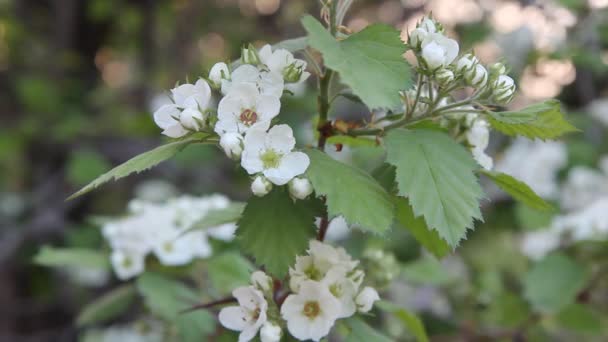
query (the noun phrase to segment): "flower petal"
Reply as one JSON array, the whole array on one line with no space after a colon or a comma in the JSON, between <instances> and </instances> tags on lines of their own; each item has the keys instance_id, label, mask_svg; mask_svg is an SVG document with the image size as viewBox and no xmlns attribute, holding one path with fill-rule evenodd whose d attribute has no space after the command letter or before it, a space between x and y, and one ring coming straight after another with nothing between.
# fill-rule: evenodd
<instances>
[{"instance_id":1,"label":"flower petal","mask_svg":"<svg viewBox=\"0 0 608 342\"><path fill-rule=\"evenodd\" d=\"M180 124L176 122L174 125L170 126L163 130L162 134L172 138L179 138L189 133L188 132L181 124Z\"/></svg>"},{"instance_id":2,"label":"flower petal","mask_svg":"<svg viewBox=\"0 0 608 342\"><path fill-rule=\"evenodd\" d=\"M180 112L176 105L172 104L166 104L157 109L154 114L154 120L157 125L161 128L165 129L175 124L178 121L174 118L179 118Z\"/></svg>"},{"instance_id":3,"label":"flower petal","mask_svg":"<svg viewBox=\"0 0 608 342\"><path fill-rule=\"evenodd\" d=\"M271 95L279 98L282 96L284 88L284 82L282 74L274 72L264 72L260 75L260 79L258 81L258 85L260 89L260 93L264 95Z\"/></svg>"},{"instance_id":4,"label":"flower petal","mask_svg":"<svg viewBox=\"0 0 608 342\"><path fill-rule=\"evenodd\" d=\"M279 98L275 96L271 95L260 95L256 100L255 109L259 117L259 120L262 121L270 120L277 116L280 112L281 104Z\"/></svg>"},{"instance_id":5,"label":"flower petal","mask_svg":"<svg viewBox=\"0 0 608 342\"><path fill-rule=\"evenodd\" d=\"M266 146L280 153L285 154L291 152L294 147L296 142L291 127L285 124L282 124L273 126L266 136Z\"/></svg>"},{"instance_id":6,"label":"flower petal","mask_svg":"<svg viewBox=\"0 0 608 342\"><path fill-rule=\"evenodd\" d=\"M270 181L276 185L283 185L287 183L296 176L304 173L308 167L310 163L309 157L305 153L299 152L291 152L284 156L281 160L278 168L264 170L264 174Z\"/></svg>"},{"instance_id":7,"label":"flower petal","mask_svg":"<svg viewBox=\"0 0 608 342\"><path fill-rule=\"evenodd\" d=\"M219 314L219 321L225 328L236 331L243 331L248 325L248 321L247 314L245 310L239 306L231 306L222 309Z\"/></svg>"},{"instance_id":8,"label":"flower petal","mask_svg":"<svg viewBox=\"0 0 608 342\"><path fill-rule=\"evenodd\" d=\"M266 44L259 50L258 55L260 59L260 60L263 64L267 64L270 59L272 56L272 50L271 45L267 44Z\"/></svg>"}]
</instances>

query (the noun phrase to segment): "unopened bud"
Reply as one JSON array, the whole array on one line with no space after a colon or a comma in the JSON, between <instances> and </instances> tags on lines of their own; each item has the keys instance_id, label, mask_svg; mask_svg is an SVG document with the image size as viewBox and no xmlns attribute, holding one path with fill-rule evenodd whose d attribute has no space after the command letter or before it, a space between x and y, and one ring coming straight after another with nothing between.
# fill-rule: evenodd
<instances>
[{"instance_id":1,"label":"unopened bud","mask_svg":"<svg viewBox=\"0 0 608 342\"><path fill-rule=\"evenodd\" d=\"M374 302L380 299L378 292L374 288L370 287L365 287L357 296L355 300L359 312L365 313L370 311L373 306Z\"/></svg>"},{"instance_id":2,"label":"unopened bud","mask_svg":"<svg viewBox=\"0 0 608 342\"><path fill-rule=\"evenodd\" d=\"M213 65L211 69L208 77L212 87L215 89L220 89L222 80L230 80L230 71L226 63L220 62Z\"/></svg>"},{"instance_id":3,"label":"unopened bud","mask_svg":"<svg viewBox=\"0 0 608 342\"><path fill-rule=\"evenodd\" d=\"M509 103L513 97L516 88L514 80L510 77L505 75L501 75L492 83L494 101L498 104L504 105Z\"/></svg>"},{"instance_id":4,"label":"unopened bud","mask_svg":"<svg viewBox=\"0 0 608 342\"><path fill-rule=\"evenodd\" d=\"M500 75L505 75L507 71L507 69L505 65L503 63L497 62L490 66L489 70L491 75L494 76L498 77Z\"/></svg>"},{"instance_id":5,"label":"unopened bud","mask_svg":"<svg viewBox=\"0 0 608 342\"><path fill-rule=\"evenodd\" d=\"M475 88L480 88L485 86L488 80L488 74L486 69L480 64L476 64L471 71L465 73L465 79L469 85Z\"/></svg>"},{"instance_id":6,"label":"unopened bud","mask_svg":"<svg viewBox=\"0 0 608 342\"><path fill-rule=\"evenodd\" d=\"M477 64L479 64L479 60L472 54L466 54L460 58L456 64L456 71L460 73L462 73L466 76L468 73L472 71Z\"/></svg>"},{"instance_id":7,"label":"unopened bud","mask_svg":"<svg viewBox=\"0 0 608 342\"><path fill-rule=\"evenodd\" d=\"M283 72L284 81L287 83L295 83L299 82L302 76L303 72L303 65L297 65L299 64L294 62L285 68Z\"/></svg>"},{"instance_id":8,"label":"unopened bud","mask_svg":"<svg viewBox=\"0 0 608 342\"><path fill-rule=\"evenodd\" d=\"M197 131L204 127L205 123L204 122L204 115L199 110L191 108L186 108L180 113L179 120L182 126L188 129L192 130Z\"/></svg>"},{"instance_id":9,"label":"unopened bud","mask_svg":"<svg viewBox=\"0 0 608 342\"><path fill-rule=\"evenodd\" d=\"M241 53L241 57L242 63L246 64L259 65L260 63L260 59L256 49L255 48L251 43L247 47L243 47Z\"/></svg>"},{"instance_id":10,"label":"unopened bud","mask_svg":"<svg viewBox=\"0 0 608 342\"><path fill-rule=\"evenodd\" d=\"M252 273L251 277L251 281L254 286L263 291L269 291L272 289L272 285L273 283L271 278L263 272L261 271L256 271Z\"/></svg>"},{"instance_id":11,"label":"unopened bud","mask_svg":"<svg viewBox=\"0 0 608 342\"><path fill-rule=\"evenodd\" d=\"M296 177L290 181L288 186L290 194L295 198L302 200L307 198L313 191L312 185L308 179L304 178L298 178Z\"/></svg>"},{"instance_id":12,"label":"unopened bud","mask_svg":"<svg viewBox=\"0 0 608 342\"><path fill-rule=\"evenodd\" d=\"M280 342L282 335L282 331L279 325L269 321L267 321L260 330L260 338L261 342Z\"/></svg>"},{"instance_id":13,"label":"unopened bud","mask_svg":"<svg viewBox=\"0 0 608 342\"><path fill-rule=\"evenodd\" d=\"M440 86L445 87L449 85L454 79L455 78L454 74L451 70L444 68L440 68L435 74L436 79Z\"/></svg>"},{"instance_id":14,"label":"unopened bud","mask_svg":"<svg viewBox=\"0 0 608 342\"><path fill-rule=\"evenodd\" d=\"M262 197L269 193L272 189L272 183L269 182L265 177L261 176L257 176L254 180L251 185L251 190L252 192L255 196Z\"/></svg>"},{"instance_id":15,"label":"unopened bud","mask_svg":"<svg viewBox=\"0 0 608 342\"><path fill-rule=\"evenodd\" d=\"M240 133L232 132L227 132L222 135L219 143L226 155L230 158L234 160L239 160L241 156L243 149L243 138Z\"/></svg>"}]
</instances>

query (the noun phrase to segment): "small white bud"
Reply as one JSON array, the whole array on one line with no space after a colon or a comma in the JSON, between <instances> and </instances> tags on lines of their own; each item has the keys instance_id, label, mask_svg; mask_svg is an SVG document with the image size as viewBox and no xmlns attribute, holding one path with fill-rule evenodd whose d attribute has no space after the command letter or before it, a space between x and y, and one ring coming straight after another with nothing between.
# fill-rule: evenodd
<instances>
[{"instance_id":1,"label":"small white bud","mask_svg":"<svg viewBox=\"0 0 608 342\"><path fill-rule=\"evenodd\" d=\"M251 185L251 190L254 195L259 197L263 197L264 196L270 192L272 188L272 183L268 181L265 177L261 176L257 176L254 180Z\"/></svg>"},{"instance_id":2,"label":"small white bud","mask_svg":"<svg viewBox=\"0 0 608 342\"><path fill-rule=\"evenodd\" d=\"M511 77L504 75L500 75L492 84L494 100L499 104L507 104L512 98L515 92L516 87L514 81Z\"/></svg>"},{"instance_id":3,"label":"small white bud","mask_svg":"<svg viewBox=\"0 0 608 342\"><path fill-rule=\"evenodd\" d=\"M471 71L466 74L465 78L468 84L476 88L480 88L485 86L488 80L488 73L486 69L481 64L477 64Z\"/></svg>"},{"instance_id":4,"label":"small white bud","mask_svg":"<svg viewBox=\"0 0 608 342\"><path fill-rule=\"evenodd\" d=\"M438 81L439 85L445 87L451 83L454 79L455 78L454 74L451 70L444 68L442 68L437 71L435 75L437 81Z\"/></svg>"},{"instance_id":5,"label":"small white bud","mask_svg":"<svg viewBox=\"0 0 608 342\"><path fill-rule=\"evenodd\" d=\"M245 64L259 65L261 63L260 60L259 56L256 49L255 48L252 44L250 44L246 47L242 47L241 57L242 63Z\"/></svg>"},{"instance_id":6,"label":"small white bud","mask_svg":"<svg viewBox=\"0 0 608 342\"><path fill-rule=\"evenodd\" d=\"M304 178L300 178L296 177L289 182L288 186L290 194L295 198L302 200L307 198L313 191L312 185L308 179Z\"/></svg>"},{"instance_id":7,"label":"small white bud","mask_svg":"<svg viewBox=\"0 0 608 342\"><path fill-rule=\"evenodd\" d=\"M469 72L473 70L476 65L479 64L479 60L472 54L466 54L460 58L456 64L456 71L460 73L462 73L466 76Z\"/></svg>"},{"instance_id":8,"label":"small white bud","mask_svg":"<svg viewBox=\"0 0 608 342\"><path fill-rule=\"evenodd\" d=\"M192 130L197 131L204 127L204 115L199 110L191 108L185 108L180 114L179 120L182 126L188 129Z\"/></svg>"},{"instance_id":9,"label":"small white bud","mask_svg":"<svg viewBox=\"0 0 608 342\"><path fill-rule=\"evenodd\" d=\"M241 156L243 149L243 138L240 133L232 132L227 132L222 135L219 143L226 155L230 158L234 160L239 160Z\"/></svg>"},{"instance_id":10,"label":"small white bud","mask_svg":"<svg viewBox=\"0 0 608 342\"><path fill-rule=\"evenodd\" d=\"M269 321L267 321L262 327L260 331L260 336L261 342L279 342L282 336L282 331L280 327L280 326Z\"/></svg>"},{"instance_id":11,"label":"small white bud","mask_svg":"<svg viewBox=\"0 0 608 342\"><path fill-rule=\"evenodd\" d=\"M409 35L409 44L412 48L419 49L422 42L426 37L428 35L427 31L421 28L415 28Z\"/></svg>"},{"instance_id":12,"label":"small white bud","mask_svg":"<svg viewBox=\"0 0 608 342\"><path fill-rule=\"evenodd\" d=\"M424 17L422 21L417 25L417 27L424 30L429 33L434 33L439 31L437 27L437 23L433 20L427 17Z\"/></svg>"},{"instance_id":13,"label":"small white bud","mask_svg":"<svg viewBox=\"0 0 608 342\"><path fill-rule=\"evenodd\" d=\"M355 300L359 312L365 313L370 311L375 301L380 299L378 292L373 288L368 286L363 289L357 296Z\"/></svg>"},{"instance_id":14,"label":"small white bud","mask_svg":"<svg viewBox=\"0 0 608 342\"><path fill-rule=\"evenodd\" d=\"M212 87L215 89L219 89L221 86L221 80L230 80L230 71L226 63L220 62L213 65L211 69L208 77Z\"/></svg>"},{"instance_id":15,"label":"small white bud","mask_svg":"<svg viewBox=\"0 0 608 342\"><path fill-rule=\"evenodd\" d=\"M273 283L271 278L263 272L261 271L256 271L252 273L251 278L251 282L254 286L263 291L270 291Z\"/></svg>"}]
</instances>

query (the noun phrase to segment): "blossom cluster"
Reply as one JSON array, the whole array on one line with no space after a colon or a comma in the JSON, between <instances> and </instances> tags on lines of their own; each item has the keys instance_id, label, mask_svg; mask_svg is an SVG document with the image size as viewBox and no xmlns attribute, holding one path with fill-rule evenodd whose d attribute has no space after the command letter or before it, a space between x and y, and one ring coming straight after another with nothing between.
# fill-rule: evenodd
<instances>
[{"instance_id":1,"label":"blossom cluster","mask_svg":"<svg viewBox=\"0 0 608 342\"><path fill-rule=\"evenodd\" d=\"M264 196L276 185L280 186L288 184L290 192L294 198L305 199L313 190L308 180L299 176L305 172L311 162L304 152L294 151L296 141L291 127L284 124L272 125L281 110L281 97L306 81L310 75L306 70L307 62L294 58L292 53L284 49L274 49L268 44L257 51L251 46L243 49L240 64L231 66L221 62L214 65L211 69L207 80L199 79L195 84L183 84L171 90L173 103L162 106L154 114L155 121L163 130L163 134L173 138L179 138L191 133L201 131L219 135L219 144L228 157L240 162L241 166L253 177L251 189L256 196ZM212 107L214 91L219 99L217 108Z\"/></svg>"},{"instance_id":2,"label":"blossom cluster","mask_svg":"<svg viewBox=\"0 0 608 342\"><path fill-rule=\"evenodd\" d=\"M600 160L599 166L601 171L582 166L576 166L569 171L567 179L561 190L560 199L560 205L567 213L556 216L552 221L548 228L528 233L524 237L522 244L522 252L533 259L539 259L564 244L580 241L608 239L608 156Z\"/></svg>"},{"instance_id":3,"label":"blossom cluster","mask_svg":"<svg viewBox=\"0 0 608 342\"><path fill-rule=\"evenodd\" d=\"M496 63L486 68L472 52L459 56L460 48L456 41L447 37L441 24L425 16L413 31L409 33L408 43L413 50L418 61L418 69L421 74L427 76L429 81L420 88L415 88L403 93L403 97L406 111L411 111L414 117L426 114L430 111L446 108L452 104L450 95L453 91L467 87L473 88L474 92L470 99L493 105L507 105L512 99L515 93L515 81L507 75L507 70L504 64ZM489 124L475 109L471 104L464 104L444 113L448 116L441 123L447 125L457 120L466 129L465 138L476 161L484 168L489 170L493 168L493 159L484 152L489 142Z\"/></svg>"},{"instance_id":4,"label":"blossom cluster","mask_svg":"<svg viewBox=\"0 0 608 342\"><path fill-rule=\"evenodd\" d=\"M297 257L295 265L289 271L289 291L283 302L275 301L275 286L270 277L260 271L252 273L252 285L237 288L232 292L240 305L223 308L219 315L220 323L226 328L240 332L239 342L251 341L260 332L261 342L275 342L280 340L284 326L295 339L318 341L328 335L336 320L352 316L357 312L365 313L371 310L374 302L380 298L377 292L373 287L361 288L365 275L363 271L357 268L358 264L343 248L337 248L312 239L309 246L308 255Z\"/></svg>"},{"instance_id":5,"label":"blossom cluster","mask_svg":"<svg viewBox=\"0 0 608 342\"><path fill-rule=\"evenodd\" d=\"M102 228L103 235L111 247L111 262L116 275L123 280L131 278L140 274L145 270L145 259L148 254L154 254L161 264L172 266L187 264L196 258L206 258L212 254L209 237L226 241L234 239L235 224L231 223L225 224L205 230L190 230L193 224L203 219L209 211L227 208L231 202L225 197L218 194L204 197L198 197L184 196L172 199L164 203L159 203L140 200L132 200L129 205L129 214L125 217L105 222Z\"/></svg>"}]
</instances>

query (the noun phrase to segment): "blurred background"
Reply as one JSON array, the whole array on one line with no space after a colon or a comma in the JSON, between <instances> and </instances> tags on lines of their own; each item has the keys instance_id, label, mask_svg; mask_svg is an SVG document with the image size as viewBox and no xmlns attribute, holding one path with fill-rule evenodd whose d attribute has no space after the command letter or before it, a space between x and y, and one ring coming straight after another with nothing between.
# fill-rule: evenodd
<instances>
[{"instance_id":1,"label":"blurred background","mask_svg":"<svg viewBox=\"0 0 608 342\"><path fill-rule=\"evenodd\" d=\"M189 147L175 159L150 171L104 187L68 203L65 198L103 172L133 156L157 146L163 139L150 114L167 100L167 90L177 83L205 76L213 63L239 58L241 45L252 42L255 46L301 36L304 32L299 21L306 12L318 16L319 1L287 0L0 0L0 341L76 341L80 332L71 324L83 303L117 282L107 279L98 287L85 286L72 275L34 265L30 260L41 244L99 247L102 239L94 217L121 215L132 197L161 198L180 193L201 194L221 192L238 201L249 197L248 179L214 147ZM582 166L596 170L608 146L604 138L608 123L608 0L400 0L356 0L345 22L355 32L374 22L383 22L403 30L403 38L428 11L460 41L462 51L474 50L483 62L506 61L521 91L511 107L518 108L535 101L556 97L562 101L571 121L584 132L570 136L548 153L530 142L517 142L518 150L509 149L510 139L493 136L491 148L498 168L511 171L542 195L564 209L562 185L568 181L569 170ZM349 238L353 247L364 243L389 248L386 257L396 262L397 291L411 307L421 313L434 340L499 340L502 335L480 334L486 326L502 330L520 326L529 308L521 301L519 280L532 262L521 249L521 238L530 230L549 227L552 218L515 205L490 187L487 192L496 202L484 202L486 222L470 233L457 254L440 263L420 257L420 248L409 236L399 236L390 243ZM606 278L582 295L594 296L587 311L600 320L589 329L556 332L544 326L537 340L569 340L581 333L584 340L603 340L608 307ZM301 129L300 140L305 143L317 105L313 83L283 104L285 119ZM565 252L597 274L595 263L606 269L606 237L590 246L567 246ZM340 152L340 157L370 171L382 155L369 147ZM336 104L333 117L366 115L364 109L345 101ZM608 182L604 178L588 187L604 187Z\"/></svg>"}]
</instances>

